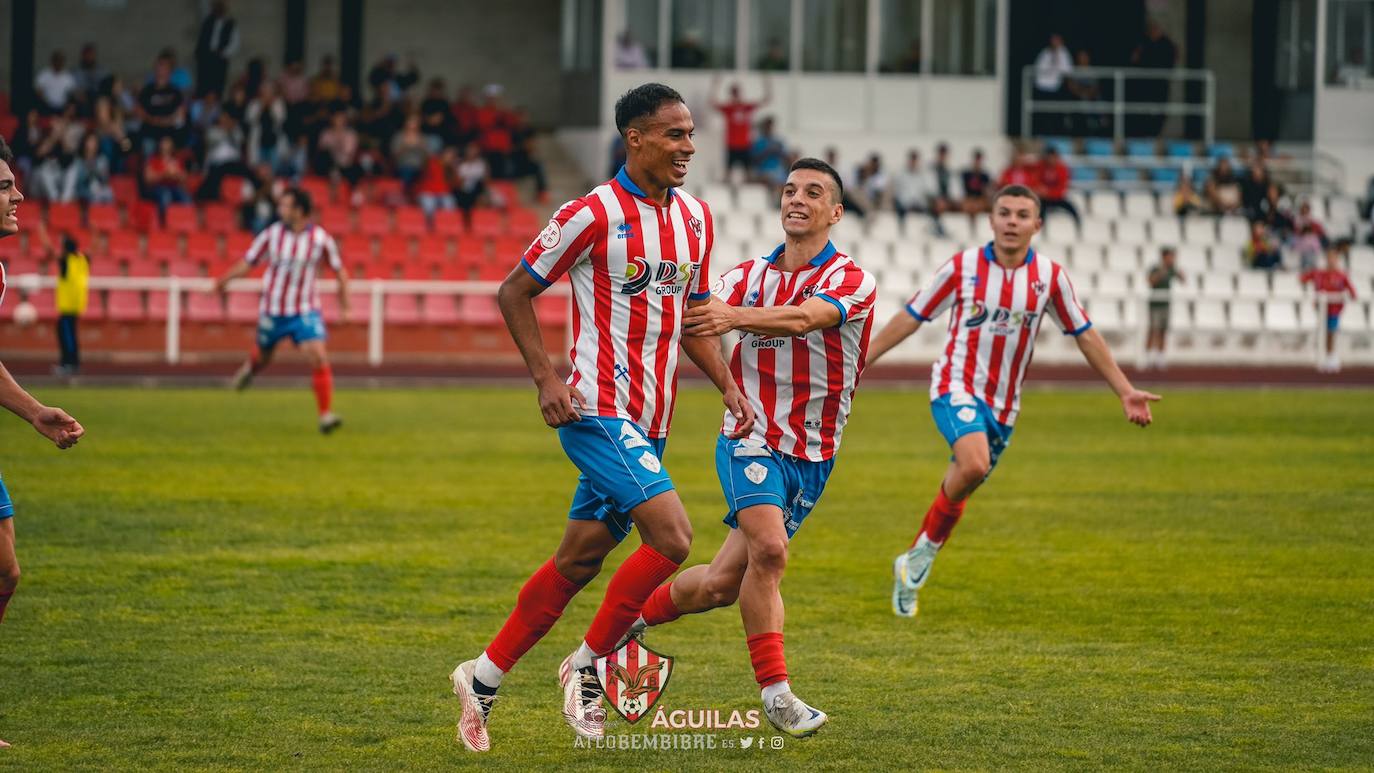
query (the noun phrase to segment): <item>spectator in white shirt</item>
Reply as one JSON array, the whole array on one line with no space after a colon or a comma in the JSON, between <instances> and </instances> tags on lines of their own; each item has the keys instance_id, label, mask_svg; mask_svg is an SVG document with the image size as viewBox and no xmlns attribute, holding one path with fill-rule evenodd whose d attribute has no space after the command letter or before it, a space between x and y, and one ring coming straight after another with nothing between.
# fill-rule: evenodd
<instances>
[{"instance_id":1,"label":"spectator in white shirt","mask_svg":"<svg viewBox=\"0 0 1374 773\"><path fill-rule=\"evenodd\" d=\"M618 36L615 54L615 64L618 69L626 70L635 69L648 69L650 65L646 51L643 45L633 38L631 32L627 29Z\"/></svg>"},{"instance_id":2,"label":"spectator in white shirt","mask_svg":"<svg viewBox=\"0 0 1374 773\"><path fill-rule=\"evenodd\" d=\"M1035 61L1034 82L1035 99L1059 101L1073 99L1072 95L1066 86L1066 78L1073 73L1073 60L1061 34L1052 33L1047 47L1040 52ZM1067 115L1054 113L1042 113L1032 122L1045 125L1035 133L1059 132L1065 129Z\"/></svg>"},{"instance_id":3,"label":"spectator in white shirt","mask_svg":"<svg viewBox=\"0 0 1374 773\"><path fill-rule=\"evenodd\" d=\"M34 86L40 98L40 106L47 114L60 114L79 86L73 73L65 67L65 56L59 51L54 51L51 57L49 66L40 71L35 79Z\"/></svg>"},{"instance_id":4,"label":"spectator in white shirt","mask_svg":"<svg viewBox=\"0 0 1374 773\"><path fill-rule=\"evenodd\" d=\"M936 234L941 232L937 209L935 202L939 195L938 181L935 175L922 167L919 151L912 149L909 153L906 167L895 175L893 181L893 206L900 220L904 221L908 212L930 213Z\"/></svg>"}]
</instances>

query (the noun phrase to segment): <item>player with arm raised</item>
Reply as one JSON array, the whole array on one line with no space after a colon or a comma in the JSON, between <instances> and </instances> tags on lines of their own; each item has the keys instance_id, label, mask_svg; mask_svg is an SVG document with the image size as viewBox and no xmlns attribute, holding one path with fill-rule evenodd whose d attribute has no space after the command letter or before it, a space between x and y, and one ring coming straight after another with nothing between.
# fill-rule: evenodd
<instances>
[{"instance_id":1,"label":"player with arm raised","mask_svg":"<svg viewBox=\"0 0 1374 773\"><path fill-rule=\"evenodd\" d=\"M660 84L646 84L626 92L615 105L616 123L626 145L627 163L613 179L561 207L502 284L497 301L534 381L544 422L556 429L565 452L581 473L561 544L519 591L514 612L480 656L459 665L450 676L462 706L457 737L473 752L490 749L486 721L504 674L550 630L574 595L598 574L607 555L637 526L643 543L612 576L603 601L579 647L559 666L564 718L580 737L603 737L605 712L592 660L611 651L639 615L646 599L688 557L692 527L662 460L675 401L679 344L721 391L742 437L749 432L754 414L721 357L718 338L681 338L682 318L688 307L707 303L709 261L714 235L709 207L680 189L694 152L692 116L677 91ZM533 309L533 298L566 273L573 290L573 370L566 382L558 377L546 352Z\"/></svg>"},{"instance_id":2,"label":"player with arm raised","mask_svg":"<svg viewBox=\"0 0 1374 773\"><path fill-rule=\"evenodd\" d=\"M988 244L963 251L944 264L929 283L874 337L869 353L870 364L941 313L950 311L945 347L932 368L931 407L936 426L951 446L954 455L915 541L894 562L893 612L902 617L917 615L917 592L928 578L934 558L961 517L968 498L990 474L1008 444L1020 406L1020 392L1040 325L1048 314L1066 334L1074 337L1086 360L1118 396L1127 420L1144 428L1152 421L1149 403L1160 397L1134 388L1116 364L1103 338L1092 328L1063 266L1033 251L1030 243L1042 224L1039 198L1025 186L1010 185L995 193L989 218L994 237Z\"/></svg>"}]
</instances>

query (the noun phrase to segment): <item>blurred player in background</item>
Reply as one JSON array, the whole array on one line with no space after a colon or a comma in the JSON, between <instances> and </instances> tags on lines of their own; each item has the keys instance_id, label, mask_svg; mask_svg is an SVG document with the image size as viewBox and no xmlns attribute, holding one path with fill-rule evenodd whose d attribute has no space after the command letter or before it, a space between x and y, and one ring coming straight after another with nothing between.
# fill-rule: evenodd
<instances>
[{"instance_id":1,"label":"blurred player in background","mask_svg":"<svg viewBox=\"0 0 1374 773\"><path fill-rule=\"evenodd\" d=\"M317 282L320 262L326 262L337 278L342 317L348 316L348 278L335 241L323 228L310 222L313 206L309 194L298 188L288 188L277 200L278 221L258 234L242 261L216 283L216 291L223 294L229 282L246 275L260 262L266 262L255 348L232 381L236 389L245 389L270 362L275 346L288 336L305 355L313 370L312 381L317 403L319 430L327 435L342 425L342 419L332 411L332 372L327 358L325 325L322 317Z\"/></svg>"},{"instance_id":2,"label":"blurred player in background","mask_svg":"<svg viewBox=\"0 0 1374 773\"><path fill-rule=\"evenodd\" d=\"M1318 372L1337 373L1341 367L1339 358L1335 351L1335 342L1341 314L1344 308L1344 298L1347 294L1352 301L1356 298L1354 287L1343 268L1342 256L1349 251L1349 240L1331 242L1327 249L1325 268L1307 270L1299 279L1304 284L1311 284L1320 295L1319 306L1324 306L1326 313L1325 357L1318 365Z\"/></svg>"},{"instance_id":3,"label":"blurred player in background","mask_svg":"<svg viewBox=\"0 0 1374 773\"><path fill-rule=\"evenodd\" d=\"M76 444L84 434L84 429L75 419L59 408L45 406L17 384L4 366L0 363L0 405L31 424L42 435L64 450ZM15 550L14 506L0 477L0 623L4 619L6 608L16 590L21 575ZM4 138L0 135L0 238L12 237L19 232L18 205L24 200L11 167L13 156ZM0 303L3 299L6 286L4 267L0 264ZM10 745L0 739L0 749Z\"/></svg>"},{"instance_id":4,"label":"blurred player in background","mask_svg":"<svg viewBox=\"0 0 1374 773\"><path fill-rule=\"evenodd\" d=\"M503 315L537 387L541 414L581 473L561 545L521 588L513 614L479 657L460 664L450 676L463 708L457 736L472 752L490 749L486 721L504 674L555 624L572 597L599 572L604 559L637 525L643 544L621 564L581 645L559 666L564 718L579 736L603 737L605 713L593 658L610 653L638 616L647 598L688 557L692 528L673 483L661 464L674 406L679 345L723 393L725 405L738 423L737 436L748 435L754 414L722 359L718 338L680 336L684 311L709 301L709 261L714 235L709 207L680 189L695 150L693 118L677 91L659 84L644 84L624 94L615 105L616 123L627 150L627 163L614 178L559 209L503 283L497 296ZM566 382L559 379L547 354L533 309L533 298L566 273L573 287L573 372Z\"/></svg>"},{"instance_id":5,"label":"blurred player in background","mask_svg":"<svg viewBox=\"0 0 1374 773\"><path fill-rule=\"evenodd\" d=\"M1143 428L1152 421L1149 403L1160 397L1134 388L1117 365L1102 337L1093 328L1063 267L1031 249L1031 241L1042 225L1040 201L1026 186L1010 185L994 194L990 219L994 239L984 246L966 249L946 262L927 285L874 338L869 355L870 364L948 308L951 314L943 353L932 367L931 408L936 425L953 450L953 458L914 543L894 560L893 612L902 617L917 615L917 592L926 581L936 555L961 517L968 498L989 475L1009 442L1020 405L1020 390L1042 320L1049 314L1065 334L1074 336L1086 360L1119 397L1127 419Z\"/></svg>"},{"instance_id":6,"label":"blurred player in background","mask_svg":"<svg viewBox=\"0 0 1374 773\"><path fill-rule=\"evenodd\" d=\"M631 632L739 601L751 659L767 716L774 727L798 738L814 734L829 717L792 694L783 648L784 607L779 587L787 561L790 541L819 500L832 470L862 368L871 327L877 280L831 244L829 231L843 216L843 186L837 171L821 160L806 157L793 164L781 195L781 222L786 240L772 254L746 261L724 275L715 290L718 301L689 310L683 323L688 336L717 336L734 329L743 332L731 359L732 376L749 400L757 417L750 436L731 440L738 423L727 411L716 447L716 468L729 510L724 522L732 529L710 564L691 567L653 593Z\"/></svg>"}]
</instances>

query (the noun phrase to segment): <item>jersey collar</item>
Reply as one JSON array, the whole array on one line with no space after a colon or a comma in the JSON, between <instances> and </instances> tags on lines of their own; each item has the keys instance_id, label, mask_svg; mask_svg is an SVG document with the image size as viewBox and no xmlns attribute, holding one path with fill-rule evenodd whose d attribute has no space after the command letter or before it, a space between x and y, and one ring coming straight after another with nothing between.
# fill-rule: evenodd
<instances>
[{"instance_id":1,"label":"jersey collar","mask_svg":"<svg viewBox=\"0 0 1374 773\"><path fill-rule=\"evenodd\" d=\"M985 246L982 251L985 258L989 263L996 264L997 262L993 246L993 242L989 241ZM1035 258L1036 254L1033 248L1028 247L1026 259L1022 265L1027 266L1031 265Z\"/></svg>"},{"instance_id":2,"label":"jersey collar","mask_svg":"<svg viewBox=\"0 0 1374 773\"><path fill-rule=\"evenodd\" d=\"M822 251L809 261L809 265L816 267L821 266L832 258L838 252L832 242L828 241ZM785 243L779 245L772 253L764 258L770 264L775 264L785 251Z\"/></svg>"},{"instance_id":3,"label":"jersey collar","mask_svg":"<svg viewBox=\"0 0 1374 773\"><path fill-rule=\"evenodd\" d=\"M636 184L632 180L628 174L625 166L623 164L614 178L617 183L629 193L638 198L656 206L663 206L647 198L647 194ZM672 202L674 195L674 188L667 188L667 198L668 202Z\"/></svg>"}]
</instances>

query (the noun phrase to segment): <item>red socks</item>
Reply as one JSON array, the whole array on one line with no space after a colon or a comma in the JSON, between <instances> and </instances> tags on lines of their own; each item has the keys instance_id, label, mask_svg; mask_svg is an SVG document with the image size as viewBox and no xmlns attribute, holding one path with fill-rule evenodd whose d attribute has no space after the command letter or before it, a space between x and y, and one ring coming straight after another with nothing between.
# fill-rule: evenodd
<instances>
[{"instance_id":1,"label":"red socks","mask_svg":"<svg viewBox=\"0 0 1374 773\"><path fill-rule=\"evenodd\" d=\"M672 583L668 582L658 587L644 604L641 614L647 624L651 626L667 623L678 619L683 614L671 599L671 591Z\"/></svg>"},{"instance_id":2,"label":"red socks","mask_svg":"<svg viewBox=\"0 0 1374 773\"><path fill-rule=\"evenodd\" d=\"M647 545L641 545L620 567L610 581L603 601L585 637L586 644L597 656L609 653L641 613L646 601L664 581L676 571L679 564L668 559Z\"/></svg>"},{"instance_id":3,"label":"red socks","mask_svg":"<svg viewBox=\"0 0 1374 773\"><path fill-rule=\"evenodd\" d=\"M748 637L747 642L758 685L762 688L788 680L784 655L783 636L782 632L769 632Z\"/></svg>"},{"instance_id":4,"label":"red socks","mask_svg":"<svg viewBox=\"0 0 1374 773\"><path fill-rule=\"evenodd\" d=\"M552 628L571 599L582 588L560 575L551 558L532 575L519 592L516 608L486 650L487 656L504 672L510 670L520 658Z\"/></svg>"},{"instance_id":5,"label":"red socks","mask_svg":"<svg viewBox=\"0 0 1374 773\"><path fill-rule=\"evenodd\" d=\"M926 514L922 527L912 545L914 547L921 534L925 534L930 541L941 544L946 541L962 516L967 499L958 502L950 501L941 487L934 501Z\"/></svg>"},{"instance_id":6,"label":"red socks","mask_svg":"<svg viewBox=\"0 0 1374 773\"><path fill-rule=\"evenodd\" d=\"M330 411L332 399L332 370L327 364L316 368L313 372L313 387L317 402L318 411L321 416Z\"/></svg>"},{"instance_id":7,"label":"red socks","mask_svg":"<svg viewBox=\"0 0 1374 773\"><path fill-rule=\"evenodd\" d=\"M0 622L2 622L4 618L6 608L13 594L14 593L0 593Z\"/></svg>"}]
</instances>

